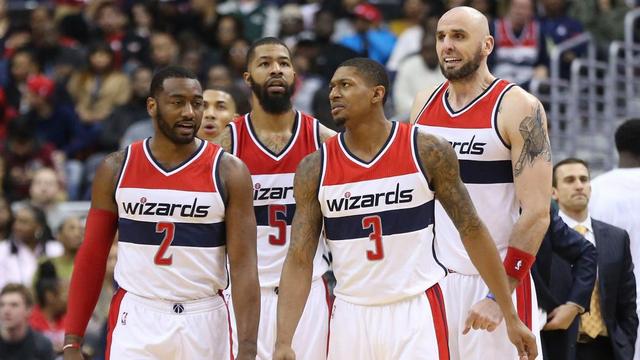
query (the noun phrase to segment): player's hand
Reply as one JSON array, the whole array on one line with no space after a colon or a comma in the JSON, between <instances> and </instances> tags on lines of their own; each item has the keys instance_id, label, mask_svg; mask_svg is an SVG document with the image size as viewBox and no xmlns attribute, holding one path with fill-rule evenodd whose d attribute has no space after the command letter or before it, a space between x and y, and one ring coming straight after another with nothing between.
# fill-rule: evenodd
<instances>
[{"instance_id":1,"label":"player's hand","mask_svg":"<svg viewBox=\"0 0 640 360\"><path fill-rule=\"evenodd\" d=\"M521 360L534 360L537 356L537 350L536 339L534 335L516 315L512 320L506 322L507 330L509 339L515 346L518 352L519 358Z\"/></svg>"},{"instance_id":2,"label":"player's hand","mask_svg":"<svg viewBox=\"0 0 640 360\"><path fill-rule=\"evenodd\" d=\"M80 349L74 348L67 348L63 353L63 359L66 360L83 360L84 358Z\"/></svg>"},{"instance_id":3,"label":"player's hand","mask_svg":"<svg viewBox=\"0 0 640 360\"><path fill-rule=\"evenodd\" d=\"M293 350L290 346L280 345L276 344L275 351L274 349L273 359L276 360L295 360L296 358L295 352Z\"/></svg>"},{"instance_id":4,"label":"player's hand","mask_svg":"<svg viewBox=\"0 0 640 360\"><path fill-rule=\"evenodd\" d=\"M555 308L552 312L548 314L548 321L542 330L566 330L572 323L575 318L578 314L578 307L574 305L570 304L564 304Z\"/></svg>"},{"instance_id":5,"label":"player's hand","mask_svg":"<svg viewBox=\"0 0 640 360\"><path fill-rule=\"evenodd\" d=\"M498 304L493 299L485 298L472 306L469 311L465 323L465 327L462 334L467 334L472 328L475 330L486 330L490 332L494 331L503 319L503 314Z\"/></svg>"}]
</instances>

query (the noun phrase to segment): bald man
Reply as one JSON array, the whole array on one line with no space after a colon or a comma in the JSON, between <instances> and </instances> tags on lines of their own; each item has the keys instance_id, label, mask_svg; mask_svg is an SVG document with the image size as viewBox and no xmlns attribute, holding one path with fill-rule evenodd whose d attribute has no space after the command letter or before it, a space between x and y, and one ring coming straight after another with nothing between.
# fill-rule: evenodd
<instances>
[{"instance_id":1,"label":"bald man","mask_svg":"<svg viewBox=\"0 0 640 360\"><path fill-rule=\"evenodd\" d=\"M217 137L226 126L237 116L236 103L229 92L221 88L215 88L213 89L208 89L203 92L204 108L202 123L198 131L197 136L202 139L210 141Z\"/></svg>"},{"instance_id":2,"label":"bald man","mask_svg":"<svg viewBox=\"0 0 640 360\"><path fill-rule=\"evenodd\" d=\"M539 335L539 327L533 314L538 308L529 270L549 223L548 204L551 193L551 155L545 113L539 101L518 86L497 78L490 73L487 66L487 58L493 49L494 41L490 35L487 20L481 13L471 7L456 7L444 14L438 22L436 34L436 49L441 69L447 81L436 87L416 94L410 120L428 132L442 136L450 142L458 157L461 177L483 222L487 225L503 260L520 316L533 332ZM465 251L458 232L440 204L436 204L436 256L448 269L448 276L441 282L448 321L451 359L515 359L519 356L508 338L501 312L474 265ZM471 328L490 330L468 332Z\"/></svg>"}]
</instances>

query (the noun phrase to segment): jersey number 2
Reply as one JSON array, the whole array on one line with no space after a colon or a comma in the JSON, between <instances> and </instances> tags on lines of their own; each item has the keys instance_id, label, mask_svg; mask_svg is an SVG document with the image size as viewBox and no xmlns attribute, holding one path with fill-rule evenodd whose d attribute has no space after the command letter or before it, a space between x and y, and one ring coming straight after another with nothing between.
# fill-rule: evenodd
<instances>
[{"instance_id":1,"label":"jersey number 2","mask_svg":"<svg viewBox=\"0 0 640 360\"><path fill-rule=\"evenodd\" d=\"M175 231L175 227L174 223L168 222L158 222L155 229L156 233L164 233L164 236L162 240L159 248L154 258L154 263L157 265L167 266L172 264L172 255L165 256L166 251L171 244L174 238Z\"/></svg>"},{"instance_id":2,"label":"jersey number 2","mask_svg":"<svg viewBox=\"0 0 640 360\"><path fill-rule=\"evenodd\" d=\"M372 232L369 234L369 239L375 243L375 251L369 250L367 252L367 259L373 261L380 260L384 257L384 253L382 241L382 229L381 218L377 215L373 215L371 216L367 216L362 218L362 228L367 229L372 228Z\"/></svg>"},{"instance_id":3,"label":"jersey number 2","mask_svg":"<svg viewBox=\"0 0 640 360\"><path fill-rule=\"evenodd\" d=\"M278 235L269 235L269 243L273 245L283 246L286 242L286 231L287 225L286 220L279 217L279 214L286 218L287 212L287 206L280 204L273 204L268 206L268 223L270 227L278 228Z\"/></svg>"}]
</instances>

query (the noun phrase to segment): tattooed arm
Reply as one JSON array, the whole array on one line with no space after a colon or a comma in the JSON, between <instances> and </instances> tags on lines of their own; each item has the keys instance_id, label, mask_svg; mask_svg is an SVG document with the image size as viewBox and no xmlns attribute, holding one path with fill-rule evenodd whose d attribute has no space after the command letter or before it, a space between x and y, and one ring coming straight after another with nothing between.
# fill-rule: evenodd
<instances>
[{"instance_id":1,"label":"tattooed arm","mask_svg":"<svg viewBox=\"0 0 640 360\"><path fill-rule=\"evenodd\" d=\"M531 358L535 358L536 348L535 337L520 320L514 308L512 301L506 274L496 247L487 229L480 219L466 189L459 176L459 168L457 156L448 142L442 138L429 134L419 133L417 142L420 159L438 199L457 228L465 248L478 271L489 288L495 295L496 301L505 316L510 339L518 349L519 354L527 353ZM477 328L475 324L467 323L464 332L468 332L471 327Z\"/></svg>"},{"instance_id":2,"label":"tattooed arm","mask_svg":"<svg viewBox=\"0 0 640 360\"><path fill-rule=\"evenodd\" d=\"M521 214L514 226L509 241L509 245L531 254L536 254L549 224L549 203L551 196L551 174L552 170L551 151L547 131L547 119L543 108L538 100L518 87L514 87L505 96L498 114L498 126L501 135L510 146L516 195L521 208ZM510 278L510 282L513 290L517 285L517 280Z\"/></svg>"},{"instance_id":3,"label":"tattooed arm","mask_svg":"<svg viewBox=\"0 0 640 360\"><path fill-rule=\"evenodd\" d=\"M228 125L223 129L217 137L212 140L212 142L222 147L226 152L231 153L232 153L232 142L231 127Z\"/></svg>"},{"instance_id":4,"label":"tattooed arm","mask_svg":"<svg viewBox=\"0 0 640 360\"><path fill-rule=\"evenodd\" d=\"M322 226L322 215L317 195L320 178L321 164L320 152L318 151L307 156L298 166L294 180L294 194L296 202L296 211L293 219L291 235L291 243L284 264L280 282L277 310L277 335L274 359L294 359L291 343L296 327L301 316L310 290L313 266L313 259L317 248Z\"/></svg>"}]
</instances>

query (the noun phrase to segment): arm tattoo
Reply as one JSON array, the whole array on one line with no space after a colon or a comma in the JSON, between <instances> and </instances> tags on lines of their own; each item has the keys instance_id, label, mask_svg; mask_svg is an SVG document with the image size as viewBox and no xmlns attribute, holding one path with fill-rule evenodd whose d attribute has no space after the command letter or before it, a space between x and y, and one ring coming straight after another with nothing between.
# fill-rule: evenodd
<instances>
[{"instance_id":1,"label":"arm tattoo","mask_svg":"<svg viewBox=\"0 0 640 360\"><path fill-rule=\"evenodd\" d=\"M514 167L514 177L519 176L527 165L532 166L537 159L540 158L545 161L550 162L551 158L550 144L545 132L540 103L535 106L535 113L525 117L520 124L519 130L524 140L524 144L519 158Z\"/></svg>"},{"instance_id":2,"label":"arm tattoo","mask_svg":"<svg viewBox=\"0 0 640 360\"><path fill-rule=\"evenodd\" d=\"M233 149L231 149L232 137L232 133L230 125L227 125L222 131L216 138L212 140L213 143L218 145L223 148L226 152L231 153Z\"/></svg>"},{"instance_id":3,"label":"arm tattoo","mask_svg":"<svg viewBox=\"0 0 640 360\"><path fill-rule=\"evenodd\" d=\"M436 196L455 225L462 238L472 234L480 228L481 224L471 199L466 189L459 176L459 165L457 157L450 145L444 139L440 139L430 135L419 134L418 141L420 160L428 175L430 181L435 190Z\"/></svg>"}]
</instances>

